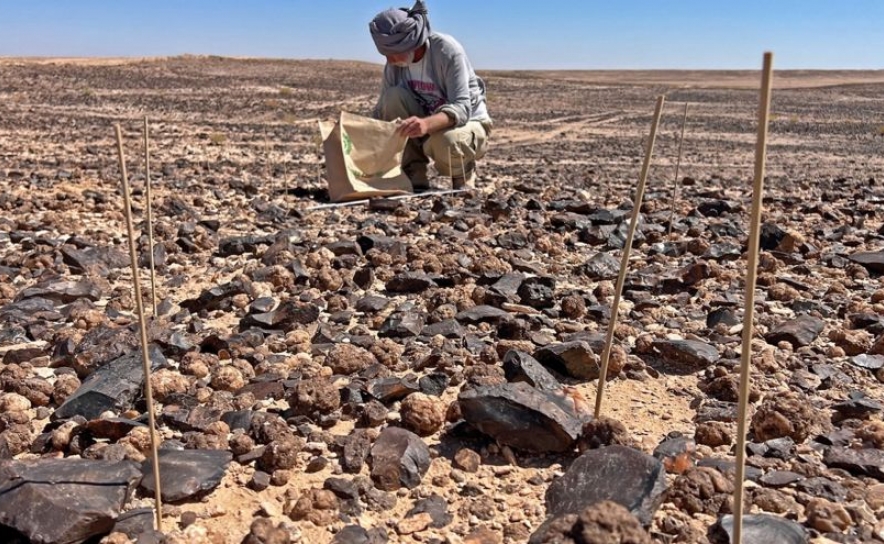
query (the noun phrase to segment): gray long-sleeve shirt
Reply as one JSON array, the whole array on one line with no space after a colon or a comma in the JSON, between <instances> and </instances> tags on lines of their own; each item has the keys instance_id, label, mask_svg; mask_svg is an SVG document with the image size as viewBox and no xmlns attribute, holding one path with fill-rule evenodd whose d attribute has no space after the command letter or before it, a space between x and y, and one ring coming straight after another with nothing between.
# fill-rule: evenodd
<instances>
[{"instance_id":1,"label":"gray long-sleeve shirt","mask_svg":"<svg viewBox=\"0 0 884 544\"><path fill-rule=\"evenodd\" d=\"M462 126L472 119L490 123L491 119L487 111L484 80L477 76L461 44L449 35L433 32L427 42L427 49L421 61L424 71L421 75L423 79L433 83L441 99L438 104L426 104L426 115L445 112L454 118L456 127ZM389 63L385 66L381 94L388 88L399 86L419 94L419 90L414 87L416 83L412 70L408 67L398 67ZM374 116L378 118L380 105L375 106Z\"/></svg>"}]
</instances>

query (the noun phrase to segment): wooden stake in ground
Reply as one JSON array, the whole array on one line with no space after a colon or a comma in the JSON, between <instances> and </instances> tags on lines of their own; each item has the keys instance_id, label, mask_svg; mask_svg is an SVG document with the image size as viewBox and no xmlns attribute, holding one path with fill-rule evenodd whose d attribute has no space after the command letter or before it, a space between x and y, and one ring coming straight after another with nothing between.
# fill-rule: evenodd
<instances>
[{"instance_id":1,"label":"wooden stake in ground","mask_svg":"<svg viewBox=\"0 0 884 544\"><path fill-rule=\"evenodd\" d=\"M658 97L645 156L637 189L635 195L633 211L626 240L623 248L619 276L616 284L613 303L611 310L611 317L605 341L605 345L602 356L600 374L597 391L594 414L596 418L600 417L601 407L615 328L616 328L620 301L631 249L640 211L658 126L665 98L662 94Z\"/></svg>"},{"instance_id":2,"label":"wooden stake in ground","mask_svg":"<svg viewBox=\"0 0 884 544\"><path fill-rule=\"evenodd\" d=\"M146 187L146 218L148 231L149 257L151 280L151 295L153 316L155 319L158 315L156 296L156 278L154 256L153 225L152 220L152 187L150 174L149 157L149 134L148 119L146 115L144 118L144 156Z\"/></svg>"},{"instance_id":3,"label":"wooden stake in ground","mask_svg":"<svg viewBox=\"0 0 884 544\"><path fill-rule=\"evenodd\" d=\"M684 111L681 128L681 132L678 145L673 194L673 199L670 206L670 211L669 224L667 232L667 237L671 234L674 221L675 207L679 199L679 175L680 163L682 155L682 146L684 139L685 130L688 107L688 103L685 102L684 107Z\"/></svg>"},{"instance_id":4,"label":"wooden stake in ground","mask_svg":"<svg viewBox=\"0 0 884 544\"><path fill-rule=\"evenodd\" d=\"M742 544L742 521L744 506L744 494L746 435L747 430L746 417L748 402L751 356L751 344L754 327L754 304L759 248L760 230L766 154L766 145L772 81L772 53L766 52L764 56L760 97L758 130L756 147L753 198L750 219L750 232L748 244L748 255L741 355L741 365L739 399L733 520L733 544Z\"/></svg>"},{"instance_id":5,"label":"wooden stake in ground","mask_svg":"<svg viewBox=\"0 0 884 544\"><path fill-rule=\"evenodd\" d=\"M121 131L119 124L115 126L124 200L126 223L129 241L130 257L135 295L136 308L139 320L144 379L144 390L147 406L153 465L153 473L155 488L155 509L157 530L162 532L162 507L160 474L158 454L158 440L154 415L152 391L150 379L150 359L148 349L147 333L142 301L131 209L130 194L125 163Z\"/></svg>"}]
</instances>

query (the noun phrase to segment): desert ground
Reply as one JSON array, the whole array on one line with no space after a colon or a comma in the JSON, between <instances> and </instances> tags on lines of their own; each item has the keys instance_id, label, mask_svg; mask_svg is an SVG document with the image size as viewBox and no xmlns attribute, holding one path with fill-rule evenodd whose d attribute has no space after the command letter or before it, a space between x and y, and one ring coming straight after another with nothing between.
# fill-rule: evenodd
<instances>
[{"instance_id":1,"label":"desert ground","mask_svg":"<svg viewBox=\"0 0 884 544\"><path fill-rule=\"evenodd\" d=\"M92 413L71 405L97 372L140 350L114 124L121 124L132 195L145 309L159 303L148 336L161 355L151 378L162 449L227 452L215 482L164 505L163 536L140 527L113 526L120 513L151 506L153 494L136 481L90 542L326 543L719 542L718 519L731 511L737 392L760 71L484 72L495 130L471 192L328 208L317 120L333 120L343 110L367 115L375 101L382 67L368 63L186 57L149 59L0 59L0 493L12 497L17 471L61 458L140 465L150 454L137 369L106 407ZM797 542L884 542L884 289L879 282L884 266L884 71L778 71L774 74L752 357L746 513L787 519ZM624 292L600 420L590 417L620 256L658 95L666 97ZM652 484L624 509L590 499L577 510L558 510L549 494L568 485L569 467L592 454L623 472L598 476L601 496L634 477ZM61 542L36 537L11 499L0 510L2 542ZM142 131L148 117L156 291L151 292ZM48 502L40 516L52 520L60 505ZM556 434L526 445L525 436ZM436 176L435 189L451 182Z\"/></svg>"}]
</instances>

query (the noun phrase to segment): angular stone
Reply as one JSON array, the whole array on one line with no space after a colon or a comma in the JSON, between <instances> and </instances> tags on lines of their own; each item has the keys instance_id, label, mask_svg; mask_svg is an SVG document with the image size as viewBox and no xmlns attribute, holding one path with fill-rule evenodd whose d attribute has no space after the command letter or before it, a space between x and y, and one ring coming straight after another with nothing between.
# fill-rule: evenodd
<instances>
[{"instance_id":1,"label":"angular stone","mask_svg":"<svg viewBox=\"0 0 884 544\"><path fill-rule=\"evenodd\" d=\"M26 324L31 323L37 320L52 321L59 321L64 319L64 315L56 309L57 303L48 299L39 297L35 297L8 304L0 308L0 320L4 323L13 323ZM21 340L15 340L15 335L11 336L8 343L19 343L29 341L26 337L27 333L22 329ZM0 329L0 334L4 333L11 332L11 326L8 330L5 328Z\"/></svg>"},{"instance_id":2,"label":"angular stone","mask_svg":"<svg viewBox=\"0 0 884 544\"><path fill-rule=\"evenodd\" d=\"M611 254L606 252L600 252L591 257L581 268L582 273L592 280L596 281L617 278L620 268L620 263L618 259Z\"/></svg>"},{"instance_id":3,"label":"angular stone","mask_svg":"<svg viewBox=\"0 0 884 544\"><path fill-rule=\"evenodd\" d=\"M720 357L717 349L713 346L700 341L692 340L674 340L662 339L654 341L652 345L661 355L666 362L676 364L680 367L692 372L706 368L716 363Z\"/></svg>"},{"instance_id":4,"label":"angular stone","mask_svg":"<svg viewBox=\"0 0 884 544\"><path fill-rule=\"evenodd\" d=\"M724 324L725 326L732 327L741 323L735 311L729 308L721 307L709 312L706 321L707 328L714 329L719 324Z\"/></svg>"},{"instance_id":5,"label":"angular stone","mask_svg":"<svg viewBox=\"0 0 884 544\"><path fill-rule=\"evenodd\" d=\"M856 476L862 476L874 478L880 481L884 481L884 450L874 449L853 449L845 447L834 446L827 449L824 455L823 462L831 468L840 468Z\"/></svg>"},{"instance_id":6,"label":"angular stone","mask_svg":"<svg viewBox=\"0 0 884 544\"><path fill-rule=\"evenodd\" d=\"M138 465L130 461L102 461L78 459L43 459L36 461L16 461L0 462L0 525L11 527L25 535L35 544L74 544L110 532L123 507L132 494L141 476Z\"/></svg>"},{"instance_id":7,"label":"angular stone","mask_svg":"<svg viewBox=\"0 0 884 544\"><path fill-rule=\"evenodd\" d=\"M154 529L155 516L152 508L136 508L119 515L111 532L117 532L125 534L131 539L136 540L140 543L146 533L152 533ZM159 538L156 542L162 542Z\"/></svg>"},{"instance_id":8,"label":"angular stone","mask_svg":"<svg viewBox=\"0 0 884 544\"><path fill-rule=\"evenodd\" d=\"M808 543L808 536L804 528L796 522L772 515L766 514L749 514L742 517L742 541L748 544L804 544ZM733 515L724 515L713 530L725 533L718 538L724 538L726 542L732 542L733 536Z\"/></svg>"},{"instance_id":9,"label":"angular stone","mask_svg":"<svg viewBox=\"0 0 884 544\"><path fill-rule=\"evenodd\" d=\"M400 239L392 237L380 235L362 235L357 238L356 242L361 248L364 254L370 250L375 249L384 253L388 253L395 256L398 255L405 256L406 244Z\"/></svg>"},{"instance_id":10,"label":"angular stone","mask_svg":"<svg viewBox=\"0 0 884 544\"><path fill-rule=\"evenodd\" d=\"M141 350L137 350L110 362L95 371L84 380L79 388L56 409L52 416L53 420L68 419L78 415L90 420L98 418L105 411L121 412L130 409L142 391L144 382ZM166 360L158 348L151 346L149 350L151 369L155 370L166 365Z\"/></svg>"},{"instance_id":11,"label":"angular stone","mask_svg":"<svg viewBox=\"0 0 884 544\"><path fill-rule=\"evenodd\" d=\"M401 428L388 427L379 436L372 447L370 456L371 476L377 488L386 491L393 491L403 486L411 489L419 485L430 464L430 453L428 448L418 435Z\"/></svg>"},{"instance_id":12,"label":"angular stone","mask_svg":"<svg viewBox=\"0 0 884 544\"><path fill-rule=\"evenodd\" d=\"M379 401L383 403L388 403L403 399L410 394L420 391L420 386L416 376L412 375L408 375L404 377L395 377L377 378L370 380L366 386L366 392Z\"/></svg>"},{"instance_id":13,"label":"angular stone","mask_svg":"<svg viewBox=\"0 0 884 544\"><path fill-rule=\"evenodd\" d=\"M811 496L822 498L832 502L841 502L845 500L848 494L848 490L844 486L837 482L828 478L820 477L812 477L800 481L795 484L796 489Z\"/></svg>"},{"instance_id":14,"label":"angular stone","mask_svg":"<svg viewBox=\"0 0 884 544\"><path fill-rule=\"evenodd\" d=\"M391 301L386 297L374 295L368 295L358 300L355 305L355 309L360 312L369 313L376 313L381 311L389 305Z\"/></svg>"},{"instance_id":15,"label":"angular stone","mask_svg":"<svg viewBox=\"0 0 884 544\"><path fill-rule=\"evenodd\" d=\"M100 325L87 332L72 353L72 365L80 377L88 376L96 369L134 350L140 350L140 340L131 327L116 327L104 325Z\"/></svg>"},{"instance_id":16,"label":"angular stone","mask_svg":"<svg viewBox=\"0 0 884 544\"><path fill-rule=\"evenodd\" d=\"M874 371L884 367L884 355L875 355L861 354L851 358L850 361L854 366Z\"/></svg>"},{"instance_id":17,"label":"angular stone","mask_svg":"<svg viewBox=\"0 0 884 544\"><path fill-rule=\"evenodd\" d=\"M432 520L429 527L436 528L441 528L447 526L453 521L453 517L448 511L448 502L441 496L434 494L429 497L416 501L415 506L405 514L408 517L423 513L429 514Z\"/></svg>"},{"instance_id":18,"label":"angular stone","mask_svg":"<svg viewBox=\"0 0 884 544\"><path fill-rule=\"evenodd\" d=\"M532 277L524 280L519 287L517 293L520 298L521 303L537 309L552 308L555 304L555 300L554 296L555 290L555 279L551 277Z\"/></svg>"},{"instance_id":19,"label":"angular stone","mask_svg":"<svg viewBox=\"0 0 884 544\"><path fill-rule=\"evenodd\" d=\"M458 398L461 414L466 422L503 444L534 452L563 452L571 449L582 431L582 422L576 415L565 397L536 389L523 381L492 386L485 386L463 391Z\"/></svg>"},{"instance_id":20,"label":"angular stone","mask_svg":"<svg viewBox=\"0 0 884 544\"><path fill-rule=\"evenodd\" d=\"M775 345L782 341L787 341L795 348L806 346L813 342L819 335L825 327L825 322L818 318L807 315L803 315L794 319L781 323L772 329L769 333L765 335L765 340L769 343Z\"/></svg>"},{"instance_id":21,"label":"angular stone","mask_svg":"<svg viewBox=\"0 0 884 544\"><path fill-rule=\"evenodd\" d=\"M760 235L759 243L760 249L768 251L775 250L786 236L787 232L774 223L766 222L761 226L759 235Z\"/></svg>"},{"instance_id":22,"label":"angular stone","mask_svg":"<svg viewBox=\"0 0 884 544\"><path fill-rule=\"evenodd\" d=\"M189 299L185 300L180 303L181 307L195 313L202 311L229 310L232 306L231 299L236 295L245 293L245 287L241 281L236 280L203 291L196 299Z\"/></svg>"},{"instance_id":23,"label":"angular stone","mask_svg":"<svg viewBox=\"0 0 884 544\"><path fill-rule=\"evenodd\" d=\"M425 326L421 333L422 336L431 337L438 335L453 339L462 338L466 333L464 329L459 322L453 319L449 319Z\"/></svg>"},{"instance_id":24,"label":"angular stone","mask_svg":"<svg viewBox=\"0 0 884 544\"><path fill-rule=\"evenodd\" d=\"M879 413L884 409L884 405L877 401L866 397L861 393L857 395L851 395L850 399L835 404L831 407L843 418L856 419L867 419L871 416Z\"/></svg>"},{"instance_id":25,"label":"angular stone","mask_svg":"<svg viewBox=\"0 0 884 544\"><path fill-rule=\"evenodd\" d=\"M476 324L484 322L497 323L504 319L508 319L511 317L509 313L501 309L492 306L484 305L480 305L460 312L454 317L457 321L470 324Z\"/></svg>"},{"instance_id":26,"label":"angular stone","mask_svg":"<svg viewBox=\"0 0 884 544\"><path fill-rule=\"evenodd\" d=\"M222 257L226 257L248 253L255 254L261 245L271 246L275 241L275 237L270 235L260 236L249 235L247 236L240 236L224 238L219 243L217 254Z\"/></svg>"},{"instance_id":27,"label":"angular stone","mask_svg":"<svg viewBox=\"0 0 884 544\"><path fill-rule=\"evenodd\" d=\"M804 476L795 472L775 470L764 474L759 480L759 483L767 487L776 488L786 487L804 479Z\"/></svg>"},{"instance_id":28,"label":"angular stone","mask_svg":"<svg viewBox=\"0 0 884 544\"><path fill-rule=\"evenodd\" d=\"M853 262L861 265L871 272L880 274L884 272L884 251L878 251L874 252L861 252L855 253L848 258Z\"/></svg>"},{"instance_id":29,"label":"angular stone","mask_svg":"<svg viewBox=\"0 0 884 544\"><path fill-rule=\"evenodd\" d=\"M533 356L538 361L545 367L556 371L565 376L586 380L593 380L598 378L600 374L600 357L594 353L589 343L582 341L572 341L563 343L553 344L543 347L536 351Z\"/></svg>"},{"instance_id":30,"label":"angular stone","mask_svg":"<svg viewBox=\"0 0 884 544\"><path fill-rule=\"evenodd\" d=\"M645 526L649 525L655 512L662 502L666 484L666 474L662 463L657 459L638 450L617 445L586 451L570 465L565 474L551 483L545 497L548 516L555 517L569 513L578 513L588 506L604 500L611 500L627 508Z\"/></svg>"},{"instance_id":31,"label":"angular stone","mask_svg":"<svg viewBox=\"0 0 884 544\"><path fill-rule=\"evenodd\" d=\"M314 322L319 318L320 310L315 304L291 300L287 300L274 310L265 313L249 314L242 319L239 325L241 332L253 327L261 329L272 329L287 331L294 329L299 325L306 325Z\"/></svg>"},{"instance_id":32,"label":"angular stone","mask_svg":"<svg viewBox=\"0 0 884 544\"><path fill-rule=\"evenodd\" d=\"M88 280L76 281L66 279L59 277L55 277L40 282L34 286L23 290L16 296L15 301L17 302L31 298L40 298L50 300L59 304L68 304L80 299L86 299L97 302L104 294L97 284Z\"/></svg>"},{"instance_id":33,"label":"angular stone","mask_svg":"<svg viewBox=\"0 0 884 544\"><path fill-rule=\"evenodd\" d=\"M533 357L526 353L515 350L510 350L505 355L503 359L503 365L505 377L508 382L524 382L540 390L551 392L561 390L561 385L556 378Z\"/></svg>"},{"instance_id":34,"label":"angular stone","mask_svg":"<svg viewBox=\"0 0 884 544\"><path fill-rule=\"evenodd\" d=\"M424 273L418 272L406 272L398 274L389 280L386 284L386 290L391 293L419 293L424 291L437 285L433 278Z\"/></svg>"},{"instance_id":35,"label":"angular stone","mask_svg":"<svg viewBox=\"0 0 884 544\"><path fill-rule=\"evenodd\" d=\"M182 450L160 449L159 453L161 493L163 501L175 502L193 498L198 498L212 491L219 485L225 474L227 465L234 458L229 451L188 449ZM153 473L153 462L150 457L141 464L142 477L141 488L152 496L155 492Z\"/></svg>"},{"instance_id":36,"label":"angular stone","mask_svg":"<svg viewBox=\"0 0 884 544\"><path fill-rule=\"evenodd\" d=\"M137 427L147 427L144 423L122 418L109 418L105 419L94 419L87 422L84 426L85 430L94 438L110 440L114 442L125 436L132 430Z\"/></svg>"},{"instance_id":37,"label":"angular stone","mask_svg":"<svg viewBox=\"0 0 884 544\"><path fill-rule=\"evenodd\" d=\"M130 266L129 257L121 252L111 248L88 247L79 249L71 245L66 245L61 248L62 261L68 265L73 273L80 274L93 274L104 277L108 275L109 269L117 269Z\"/></svg>"},{"instance_id":38,"label":"angular stone","mask_svg":"<svg viewBox=\"0 0 884 544\"><path fill-rule=\"evenodd\" d=\"M419 336L423 330L424 324L424 318L422 314L416 311L411 311L407 312L396 312L390 315L384 322L378 332L378 337L393 338L405 338Z\"/></svg>"}]
</instances>

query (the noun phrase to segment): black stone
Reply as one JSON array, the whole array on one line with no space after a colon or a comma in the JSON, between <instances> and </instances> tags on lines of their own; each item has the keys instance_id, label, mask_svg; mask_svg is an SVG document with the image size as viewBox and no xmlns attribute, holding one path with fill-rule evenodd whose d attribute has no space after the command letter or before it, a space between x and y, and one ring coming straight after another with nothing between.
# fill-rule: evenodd
<instances>
[{"instance_id":1,"label":"black stone","mask_svg":"<svg viewBox=\"0 0 884 544\"><path fill-rule=\"evenodd\" d=\"M453 319L449 319L425 326L421 333L422 336L431 337L438 335L453 339L461 338L465 335L465 331L458 321Z\"/></svg>"},{"instance_id":2,"label":"black stone","mask_svg":"<svg viewBox=\"0 0 884 544\"><path fill-rule=\"evenodd\" d=\"M35 544L78 543L93 537L109 533L121 511L141 477L138 465L130 461L102 461L78 459L43 459L36 461L9 461L0 463L0 524L13 528L25 535Z\"/></svg>"},{"instance_id":3,"label":"black stone","mask_svg":"<svg viewBox=\"0 0 884 544\"><path fill-rule=\"evenodd\" d=\"M432 521L429 527L436 528L442 528L452 523L453 517L448 511L448 502L441 496L434 494L429 497L418 500L413 508L406 513L406 517L411 517L421 513L426 513L430 514Z\"/></svg>"},{"instance_id":4,"label":"black stone","mask_svg":"<svg viewBox=\"0 0 884 544\"><path fill-rule=\"evenodd\" d=\"M653 342L652 347L658 351L666 362L671 363L691 372L706 368L716 363L720 357L717 349L713 346L700 341L692 340L671 340L661 339Z\"/></svg>"},{"instance_id":5,"label":"black stone","mask_svg":"<svg viewBox=\"0 0 884 544\"><path fill-rule=\"evenodd\" d=\"M825 451L823 461L828 467L844 469L855 476L870 477L884 482L884 451L876 449L853 449L845 447L834 446Z\"/></svg>"},{"instance_id":6,"label":"black stone","mask_svg":"<svg viewBox=\"0 0 884 544\"><path fill-rule=\"evenodd\" d=\"M243 318L240 323L240 330L244 331L252 327L256 327L260 329L281 330L287 331L295 328L299 325L305 325L315 322L320 314L320 310L315 304L291 300L287 300L274 310L268 312L248 315Z\"/></svg>"},{"instance_id":7,"label":"black stone","mask_svg":"<svg viewBox=\"0 0 884 544\"><path fill-rule=\"evenodd\" d=\"M804 544L808 543L808 536L804 528L796 522L768 514L752 514L742 516L742 541L748 544ZM713 538L718 538L717 542L731 544L733 537L733 515L724 515L713 529Z\"/></svg>"},{"instance_id":8,"label":"black stone","mask_svg":"<svg viewBox=\"0 0 884 544\"><path fill-rule=\"evenodd\" d=\"M524 382L538 389L551 392L561 390L561 385L556 378L533 357L523 352L515 350L510 350L505 355L503 359L503 365L505 376L508 382Z\"/></svg>"},{"instance_id":9,"label":"black stone","mask_svg":"<svg viewBox=\"0 0 884 544\"><path fill-rule=\"evenodd\" d=\"M807 315L803 315L791 320L780 324L773 328L765 337L767 342L775 345L782 341L786 341L792 344L794 348L802 347L810 344L815 340L825 327L825 322L818 318Z\"/></svg>"},{"instance_id":10,"label":"black stone","mask_svg":"<svg viewBox=\"0 0 884 544\"><path fill-rule=\"evenodd\" d=\"M460 312L454 317L457 321L470 324L478 324L483 322L487 322L495 324L502 320L511 318L509 313L496 307L485 305L480 305Z\"/></svg>"},{"instance_id":11,"label":"black stone","mask_svg":"<svg viewBox=\"0 0 884 544\"><path fill-rule=\"evenodd\" d=\"M591 257L582 267L581 272L590 279L596 281L617 278L620 268L620 263L618 259L609 253L604 252L600 252Z\"/></svg>"},{"instance_id":12,"label":"black stone","mask_svg":"<svg viewBox=\"0 0 884 544\"><path fill-rule=\"evenodd\" d=\"M230 451L212 450L180 450L162 449L158 452L160 467L162 499L165 501L174 502L198 498L214 490L220 483L232 458ZM145 492L152 495L155 491L153 473L153 460L149 458L140 465L143 476L141 487Z\"/></svg>"},{"instance_id":13,"label":"black stone","mask_svg":"<svg viewBox=\"0 0 884 544\"><path fill-rule=\"evenodd\" d=\"M398 489L403 486L411 489L419 485L430 464L430 451L420 437L413 433L404 429L393 427L387 427L378 437L371 449L370 463L371 467L371 477L378 489L389 491Z\"/></svg>"},{"instance_id":14,"label":"black stone","mask_svg":"<svg viewBox=\"0 0 884 544\"><path fill-rule=\"evenodd\" d=\"M433 278L424 273L416 272L407 272L396 275L386 283L386 290L391 293L419 293L437 285Z\"/></svg>"},{"instance_id":15,"label":"black stone","mask_svg":"<svg viewBox=\"0 0 884 544\"><path fill-rule=\"evenodd\" d=\"M16 303L31 298L39 298L49 300L59 304L68 304L80 299L87 299L91 301L98 301L104 294L98 285L88 280L75 281L59 277L53 277L46 280L41 281L34 286L23 290L15 297Z\"/></svg>"},{"instance_id":16,"label":"black stone","mask_svg":"<svg viewBox=\"0 0 884 544\"><path fill-rule=\"evenodd\" d=\"M848 258L853 262L861 265L871 272L879 274L884 273L884 251L878 251L874 252L863 252L855 253Z\"/></svg>"},{"instance_id":17,"label":"black stone","mask_svg":"<svg viewBox=\"0 0 884 544\"><path fill-rule=\"evenodd\" d=\"M523 382L517 382L493 386L485 386L461 392L458 399L462 415L465 421L501 443L532 452L562 452L570 450L582 431L582 423L564 397L536 389Z\"/></svg>"},{"instance_id":18,"label":"black stone","mask_svg":"<svg viewBox=\"0 0 884 544\"><path fill-rule=\"evenodd\" d=\"M544 366L569 377L586 380L593 380L598 378L600 374L600 359L593 351L589 343L582 341L573 341L544 346L534 353L534 358Z\"/></svg>"},{"instance_id":19,"label":"black stone","mask_svg":"<svg viewBox=\"0 0 884 544\"><path fill-rule=\"evenodd\" d=\"M650 524L654 514L662 502L666 484L666 473L661 461L638 450L615 445L588 451L576 459L562 476L551 483L545 497L548 516L555 517L570 513L578 513L587 507L605 500L617 502L629 510L645 526Z\"/></svg>"},{"instance_id":20,"label":"black stone","mask_svg":"<svg viewBox=\"0 0 884 544\"><path fill-rule=\"evenodd\" d=\"M424 318L422 314L416 311L410 311L408 312L395 312L388 317L384 322L378 332L378 337L395 338L407 338L421 335L424 325Z\"/></svg>"}]
</instances>

